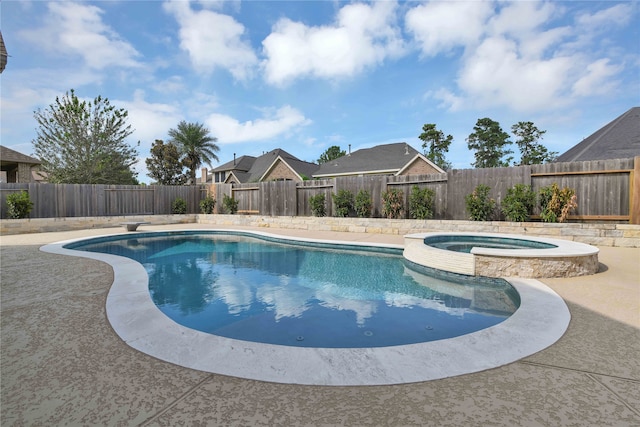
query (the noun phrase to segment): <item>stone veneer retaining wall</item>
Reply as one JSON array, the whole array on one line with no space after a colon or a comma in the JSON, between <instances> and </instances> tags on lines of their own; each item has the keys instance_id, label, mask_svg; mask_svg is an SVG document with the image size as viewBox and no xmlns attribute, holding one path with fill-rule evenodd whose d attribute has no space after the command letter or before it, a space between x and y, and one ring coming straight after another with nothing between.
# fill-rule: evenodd
<instances>
[{"instance_id":1,"label":"stone veneer retaining wall","mask_svg":"<svg viewBox=\"0 0 640 427\"><path fill-rule=\"evenodd\" d=\"M537 278L572 277L595 274L598 270L598 254L581 257L535 258L508 258L490 257L479 255L475 255L475 275L491 277L514 277Z\"/></svg>"},{"instance_id":2,"label":"stone veneer retaining wall","mask_svg":"<svg viewBox=\"0 0 640 427\"><path fill-rule=\"evenodd\" d=\"M29 219L2 219L0 222L0 235L9 235L31 233L63 231L68 231L95 228L106 228L119 226L121 223L134 221L145 222L155 225L189 223L193 223L197 222L197 215L194 214L190 215L146 215L124 216L94 217L39 218Z\"/></svg>"},{"instance_id":3,"label":"stone veneer retaining wall","mask_svg":"<svg viewBox=\"0 0 640 427\"><path fill-rule=\"evenodd\" d=\"M246 215L200 214L181 215L138 215L130 216L35 219L3 219L0 223L0 235L114 227L125 221L143 221L155 225L187 223L197 223L207 226L223 225L322 231L356 232L401 235L422 232L482 232L515 234L572 240L597 246L640 247L640 225L596 223L549 223L533 222L519 223L498 221L486 222L434 220L398 220L375 218L298 217Z\"/></svg>"}]
</instances>

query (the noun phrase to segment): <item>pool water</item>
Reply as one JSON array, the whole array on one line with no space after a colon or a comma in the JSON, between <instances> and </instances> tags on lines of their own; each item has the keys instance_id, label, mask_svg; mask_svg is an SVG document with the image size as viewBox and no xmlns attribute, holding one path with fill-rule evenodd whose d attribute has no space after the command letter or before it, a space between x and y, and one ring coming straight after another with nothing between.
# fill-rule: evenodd
<instances>
[{"instance_id":1,"label":"pool water","mask_svg":"<svg viewBox=\"0 0 640 427\"><path fill-rule=\"evenodd\" d=\"M510 316L519 306L519 296L507 281L437 273L404 260L400 250L365 247L346 249L341 245L292 244L274 239L265 240L236 233L181 233L142 233L135 236L115 236L70 244L67 248L125 256L142 263L149 277L149 292L156 306L171 319L184 326L212 334L242 340L289 346L339 348L394 346L452 338L496 325Z\"/></svg>"},{"instance_id":2,"label":"pool water","mask_svg":"<svg viewBox=\"0 0 640 427\"><path fill-rule=\"evenodd\" d=\"M506 237L480 236L466 235L439 235L435 236L430 236L424 239L424 243L429 246L437 248L456 252L469 253L475 247L516 250L521 249L547 249L556 248L556 245L544 242Z\"/></svg>"}]
</instances>

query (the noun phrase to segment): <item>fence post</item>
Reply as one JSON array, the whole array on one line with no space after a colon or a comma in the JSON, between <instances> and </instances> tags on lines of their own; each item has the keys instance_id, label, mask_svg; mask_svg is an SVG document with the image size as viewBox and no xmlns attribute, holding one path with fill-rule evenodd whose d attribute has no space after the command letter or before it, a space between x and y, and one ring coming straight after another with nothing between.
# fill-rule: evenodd
<instances>
[{"instance_id":1,"label":"fence post","mask_svg":"<svg viewBox=\"0 0 640 427\"><path fill-rule=\"evenodd\" d=\"M630 174L629 178L630 204L629 208L630 210L630 224L640 224L640 156L636 156L634 159L634 167Z\"/></svg>"}]
</instances>

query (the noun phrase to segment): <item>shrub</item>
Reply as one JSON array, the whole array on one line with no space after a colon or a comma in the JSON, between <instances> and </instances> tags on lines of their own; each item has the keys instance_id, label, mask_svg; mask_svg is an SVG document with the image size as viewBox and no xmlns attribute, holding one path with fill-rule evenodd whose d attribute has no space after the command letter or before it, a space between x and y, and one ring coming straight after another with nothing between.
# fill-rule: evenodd
<instances>
[{"instance_id":1,"label":"shrub","mask_svg":"<svg viewBox=\"0 0 640 427\"><path fill-rule=\"evenodd\" d=\"M205 198L200 201L200 207L201 213L206 214L212 214L215 206L216 201L211 195L207 195Z\"/></svg>"},{"instance_id":2,"label":"shrub","mask_svg":"<svg viewBox=\"0 0 640 427\"><path fill-rule=\"evenodd\" d=\"M416 184L412 188L409 198L409 214L412 219L429 219L433 217L433 208L435 195L435 191L429 188L420 189Z\"/></svg>"},{"instance_id":3,"label":"shrub","mask_svg":"<svg viewBox=\"0 0 640 427\"><path fill-rule=\"evenodd\" d=\"M533 211L534 206L536 202L536 195L529 185L521 184L517 184L513 187L508 189L505 197L501 204L501 209L507 220L517 222L523 222L528 220Z\"/></svg>"},{"instance_id":4,"label":"shrub","mask_svg":"<svg viewBox=\"0 0 640 427\"><path fill-rule=\"evenodd\" d=\"M465 196L466 207L467 211L470 215L470 219L473 221L487 221L492 219L496 208L496 204L495 200L489 197L490 187L483 184L481 184L476 187L472 193Z\"/></svg>"},{"instance_id":5,"label":"shrub","mask_svg":"<svg viewBox=\"0 0 640 427\"><path fill-rule=\"evenodd\" d=\"M560 189L556 182L550 186L541 188L540 190L541 218L543 222L565 222L572 211L577 207L577 197L575 194L575 190L567 187Z\"/></svg>"},{"instance_id":6,"label":"shrub","mask_svg":"<svg viewBox=\"0 0 640 427\"><path fill-rule=\"evenodd\" d=\"M30 199L28 192L24 191L19 192L8 195L6 201L8 208L8 217L12 219L19 219L28 217L30 212L33 207L33 203Z\"/></svg>"},{"instance_id":7,"label":"shrub","mask_svg":"<svg viewBox=\"0 0 640 427\"><path fill-rule=\"evenodd\" d=\"M326 215L325 198L325 194L319 194L310 197L309 200L311 210L314 216L319 217L323 217Z\"/></svg>"},{"instance_id":8,"label":"shrub","mask_svg":"<svg viewBox=\"0 0 640 427\"><path fill-rule=\"evenodd\" d=\"M369 192L365 190L360 190L357 194L355 198L355 210L358 217L363 218L367 218L371 217L373 207L373 203L372 198Z\"/></svg>"},{"instance_id":9,"label":"shrub","mask_svg":"<svg viewBox=\"0 0 640 427\"><path fill-rule=\"evenodd\" d=\"M187 210L187 205L185 200L181 198L178 197L173 201L172 206L172 213L175 214L185 214Z\"/></svg>"},{"instance_id":10,"label":"shrub","mask_svg":"<svg viewBox=\"0 0 640 427\"><path fill-rule=\"evenodd\" d=\"M382 213L386 218L395 219L400 218L401 214L404 209L404 202L403 200L404 194L402 190L391 189L386 191L382 194L382 203L383 201Z\"/></svg>"},{"instance_id":11,"label":"shrub","mask_svg":"<svg viewBox=\"0 0 640 427\"><path fill-rule=\"evenodd\" d=\"M335 217L347 217L353 209L354 201L354 197L352 192L348 190L340 189L337 194L332 193L332 198L335 205Z\"/></svg>"},{"instance_id":12,"label":"shrub","mask_svg":"<svg viewBox=\"0 0 640 427\"><path fill-rule=\"evenodd\" d=\"M232 197L229 196L225 194L223 196L223 208L225 212L229 214L233 214L237 213L238 209L238 201Z\"/></svg>"}]
</instances>

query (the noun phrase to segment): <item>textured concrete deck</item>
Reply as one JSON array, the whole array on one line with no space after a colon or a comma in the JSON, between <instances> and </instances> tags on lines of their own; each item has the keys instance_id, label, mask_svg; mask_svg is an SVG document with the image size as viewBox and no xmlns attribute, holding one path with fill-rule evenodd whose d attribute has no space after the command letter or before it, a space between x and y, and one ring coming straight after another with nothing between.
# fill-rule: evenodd
<instances>
[{"instance_id":1,"label":"textured concrete deck","mask_svg":"<svg viewBox=\"0 0 640 427\"><path fill-rule=\"evenodd\" d=\"M545 426L572 425L627 426L640 424L640 249L601 247L601 272L592 276L542 280L564 298L573 316L566 335L552 346L523 360L492 370L440 380L403 385L356 387L328 387L275 384L205 373L162 362L128 347L113 331L105 316L105 299L113 278L109 265L96 261L39 252L40 245L71 238L122 232L122 228L7 236L0 239L0 292L1 301L0 352L0 425L263 425L522 425ZM267 229L273 233L319 238L402 244L402 236L319 232ZM176 227L146 227L150 229L204 228L202 224Z\"/></svg>"}]
</instances>

